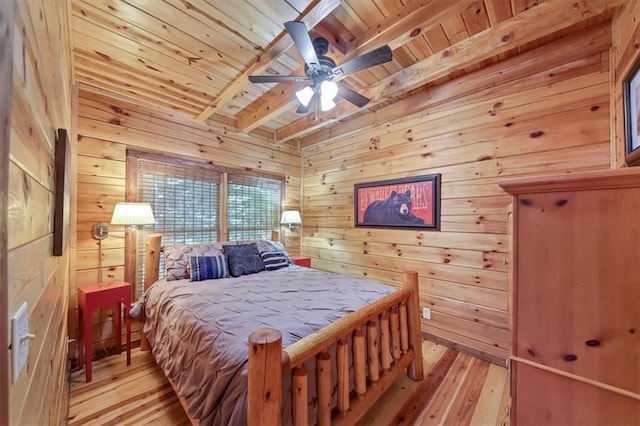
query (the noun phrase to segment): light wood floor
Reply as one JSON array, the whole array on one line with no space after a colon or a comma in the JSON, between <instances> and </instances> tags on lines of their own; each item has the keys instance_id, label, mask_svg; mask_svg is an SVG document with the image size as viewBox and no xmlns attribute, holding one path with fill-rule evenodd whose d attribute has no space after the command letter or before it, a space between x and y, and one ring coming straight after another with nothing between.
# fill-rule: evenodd
<instances>
[{"instance_id":1,"label":"light wood floor","mask_svg":"<svg viewBox=\"0 0 640 426\"><path fill-rule=\"evenodd\" d=\"M434 343L424 341L423 348L424 353L425 379L421 382L413 382L404 375L390 388L371 412L358 425L503 425L508 424L509 396L508 374L506 369ZM124 353L93 362L93 381L88 384L84 383L84 370L73 372L71 379L71 400L68 425L189 425L188 420L170 385L150 354L135 348L132 353L132 365L127 367Z\"/></svg>"}]
</instances>

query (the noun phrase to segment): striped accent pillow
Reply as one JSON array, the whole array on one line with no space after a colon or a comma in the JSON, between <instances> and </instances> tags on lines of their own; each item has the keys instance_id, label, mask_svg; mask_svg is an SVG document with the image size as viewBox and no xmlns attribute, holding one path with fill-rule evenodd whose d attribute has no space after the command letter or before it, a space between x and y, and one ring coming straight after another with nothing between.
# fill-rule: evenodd
<instances>
[{"instance_id":1,"label":"striped accent pillow","mask_svg":"<svg viewBox=\"0 0 640 426\"><path fill-rule=\"evenodd\" d=\"M289 266L289 260L285 253L281 251L265 251L260 254L265 265L265 270L274 270Z\"/></svg>"},{"instance_id":2,"label":"striped accent pillow","mask_svg":"<svg viewBox=\"0 0 640 426\"><path fill-rule=\"evenodd\" d=\"M189 257L190 281L200 281L208 279L214 279L227 278L229 277L229 273L226 256L224 255L217 255L213 256L193 256Z\"/></svg>"}]
</instances>

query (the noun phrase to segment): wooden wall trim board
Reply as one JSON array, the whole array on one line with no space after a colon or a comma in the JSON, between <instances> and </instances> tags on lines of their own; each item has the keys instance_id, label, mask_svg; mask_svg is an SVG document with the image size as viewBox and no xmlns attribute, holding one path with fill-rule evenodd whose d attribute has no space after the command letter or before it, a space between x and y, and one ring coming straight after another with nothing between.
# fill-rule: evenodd
<instances>
[{"instance_id":1,"label":"wooden wall trim board","mask_svg":"<svg viewBox=\"0 0 640 426\"><path fill-rule=\"evenodd\" d=\"M9 292L7 251L8 247L7 235L8 211L8 195L9 149L10 121L13 66L14 0L0 2L0 49L3 53L0 57L0 206L0 366L4 366L0 370L0 424L9 424L9 369L10 361L8 348L9 344L9 327L8 296Z\"/></svg>"},{"instance_id":2,"label":"wooden wall trim board","mask_svg":"<svg viewBox=\"0 0 640 426\"><path fill-rule=\"evenodd\" d=\"M537 176L513 179L498 182L499 186L509 193L525 194L535 193L566 191L581 191L601 189L624 188L634 188L639 186L640 180L640 175L633 169L619 171L615 175L606 170L586 172L575 175L571 174L550 176Z\"/></svg>"},{"instance_id":3,"label":"wooden wall trim board","mask_svg":"<svg viewBox=\"0 0 640 426\"><path fill-rule=\"evenodd\" d=\"M400 271L410 267L420 273L420 304L431 309L431 319L422 321L422 332L434 338L467 348L495 362L506 359L510 345L507 261L509 254L508 221L510 198L497 184L503 178L509 176L526 178L545 174L607 169L610 163L609 71L608 56L611 40L610 24L601 24L464 76L384 107L374 113L336 124L301 142L314 144L303 148L303 250L316 268L368 277L398 285ZM428 174L442 173L442 230L438 232L373 228L353 228L353 184L364 182Z\"/></svg>"},{"instance_id":4,"label":"wooden wall trim board","mask_svg":"<svg viewBox=\"0 0 640 426\"><path fill-rule=\"evenodd\" d=\"M71 205L69 229L70 248L69 265L69 288L76 288L77 272L76 258L77 248L77 210L78 198L77 191L78 185L77 176L78 162L77 164L78 146L78 101L79 92L77 84L73 84L71 91L71 116L70 139L71 158L74 159L69 166L70 205ZM69 291L69 304L68 309L67 324L71 324L75 323L75 319L77 306L76 293ZM77 341L71 339L68 346L68 352L75 355L77 348Z\"/></svg>"}]
</instances>

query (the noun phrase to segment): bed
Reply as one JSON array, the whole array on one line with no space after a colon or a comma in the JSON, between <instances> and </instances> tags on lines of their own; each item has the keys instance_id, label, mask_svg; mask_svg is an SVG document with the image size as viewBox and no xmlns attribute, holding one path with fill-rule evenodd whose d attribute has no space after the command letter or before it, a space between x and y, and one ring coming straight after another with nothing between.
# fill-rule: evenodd
<instances>
[{"instance_id":1,"label":"bed","mask_svg":"<svg viewBox=\"0 0 640 426\"><path fill-rule=\"evenodd\" d=\"M405 369L413 380L421 380L423 376L417 279L417 273L404 273L404 285L398 288L358 278L293 265L237 277L193 282L180 276L175 280L158 279L160 252L160 236L147 237L145 276L145 293L140 301L144 319L143 330L155 358L171 382L193 424L240 424L261 425L294 424L353 424L365 413Z\"/></svg>"}]
</instances>

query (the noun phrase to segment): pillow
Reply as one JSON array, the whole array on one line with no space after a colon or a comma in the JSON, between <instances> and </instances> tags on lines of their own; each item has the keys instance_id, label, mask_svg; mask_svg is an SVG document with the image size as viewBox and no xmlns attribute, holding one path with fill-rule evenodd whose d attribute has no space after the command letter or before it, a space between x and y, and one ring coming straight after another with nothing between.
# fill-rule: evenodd
<instances>
[{"instance_id":1,"label":"pillow","mask_svg":"<svg viewBox=\"0 0 640 426\"><path fill-rule=\"evenodd\" d=\"M215 256L193 256L189 257L190 281L200 281L208 279L213 279L228 278L229 274L226 256L224 255L217 255Z\"/></svg>"},{"instance_id":2,"label":"pillow","mask_svg":"<svg viewBox=\"0 0 640 426\"><path fill-rule=\"evenodd\" d=\"M164 247L166 275L167 281L185 279L189 278L187 269L189 256L213 256L222 254L222 245L218 243L215 244L209 243L207 244L201 244L179 245Z\"/></svg>"},{"instance_id":3,"label":"pillow","mask_svg":"<svg viewBox=\"0 0 640 426\"><path fill-rule=\"evenodd\" d=\"M291 259L289 254L283 244L277 241L267 240L256 240L256 243L260 252L261 253L267 251L278 251L283 252L289 263L293 263L292 259Z\"/></svg>"},{"instance_id":4,"label":"pillow","mask_svg":"<svg viewBox=\"0 0 640 426\"><path fill-rule=\"evenodd\" d=\"M289 266L289 260L283 251L265 251L260 254L266 269L268 271L274 270Z\"/></svg>"},{"instance_id":5,"label":"pillow","mask_svg":"<svg viewBox=\"0 0 640 426\"><path fill-rule=\"evenodd\" d=\"M232 245L223 245L224 251L227 256L229 271L231 276L234 277L260 272L265 270L265 267L255 242L250 244Z\"/></svg>"}]
</instances>

